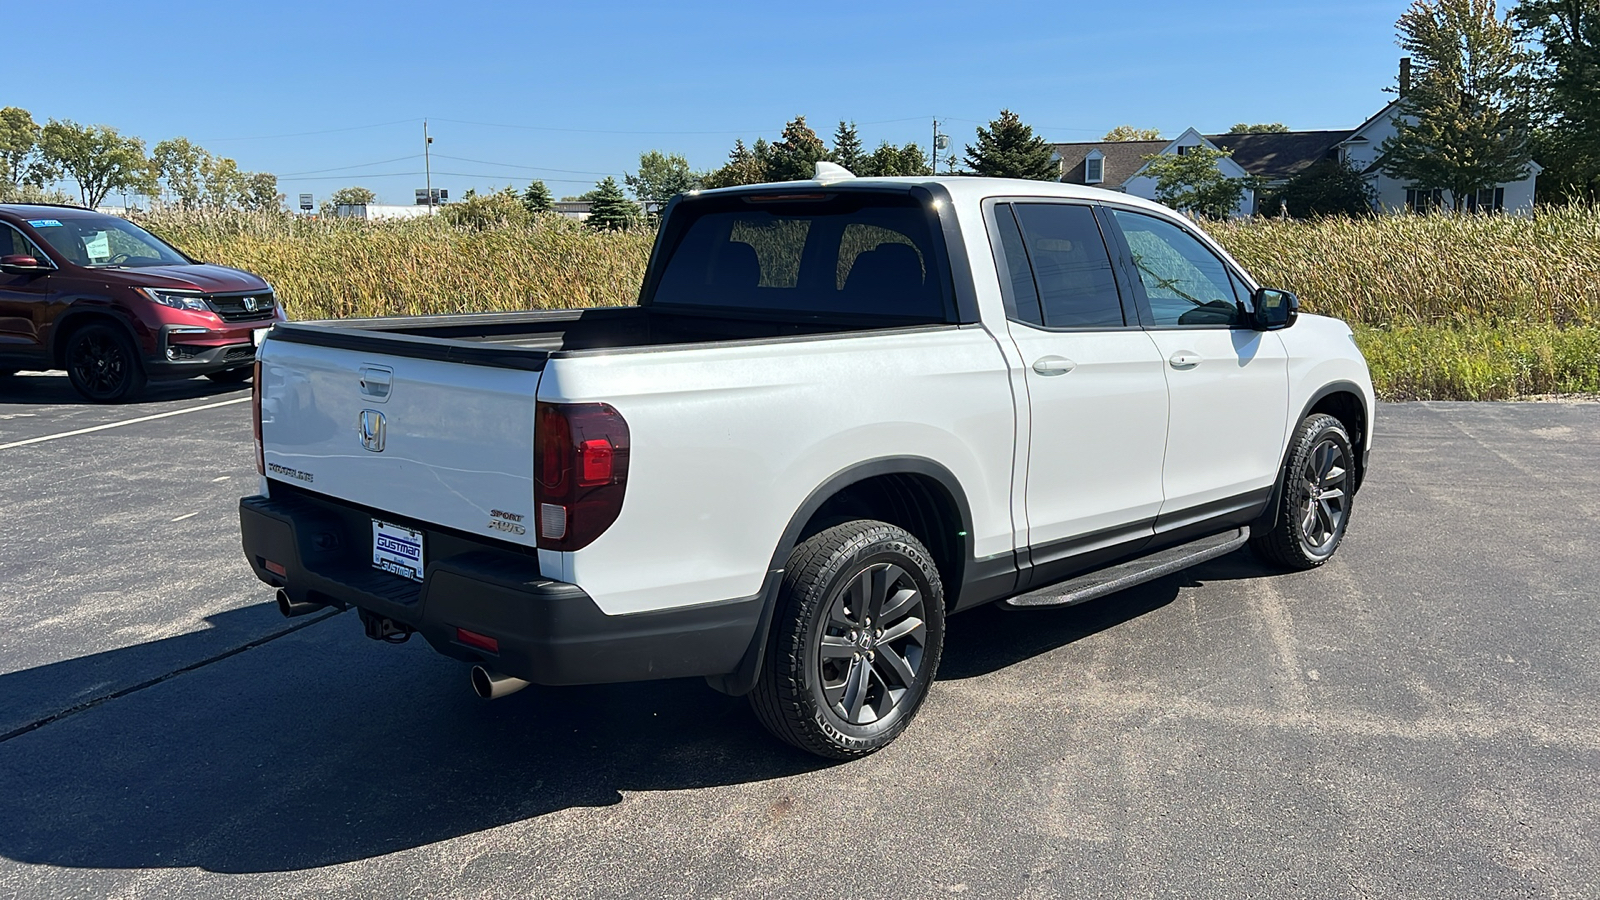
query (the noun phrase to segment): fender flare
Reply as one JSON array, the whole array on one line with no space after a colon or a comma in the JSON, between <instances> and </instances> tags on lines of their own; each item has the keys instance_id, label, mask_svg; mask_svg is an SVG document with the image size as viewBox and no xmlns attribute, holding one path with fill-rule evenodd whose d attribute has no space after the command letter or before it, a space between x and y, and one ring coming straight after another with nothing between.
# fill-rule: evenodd
<instances>
[{"instance_id":1,"label":"fender flare","mask_svg":"<svg viewBox=\"0 0 1600 900\"><path fill-rule=\"evenodd\" d=\"M139 335L127 316L110 306L71 306L52 322L48 350L48 359L53 367L65 366L66 338L77 326L80 321L97 319L114 321L121 327L124 333L133 343L135 350L143 356L144 350Z\"/></svg>"},{"instance_id":2,"label":"fender flare","mask_svg":"<svg viewBox=\"0 0 1600 900\"><path fill-rule=\"evenodd\" d=\"M959 481L949 469L936 461L922 457L903 456L877 458L852 465L836 473L810 492L792 516L775 549L760 594L762 607L754 632L738 667L728 674L707 677L707 682L718 691L733 696L748 694L756 685L769 641L771 628L788 558L793 551L805 526L830 498L850 486L870 478L896 474L920 475L932 478L948 493L957 510L964 535L963 559L970 566L973 556L972 520L970 505ZM947 591L960 589L960 584L946 585Z\"/></svg>"},{"instance_id":3,"label":"fender flare","mask_svg":"<svg viewBox=\"0 0 1600 900\"><path fill-rule=\"evenodd\" d=\"M1303 406L1300 415L1293 420L1296 429L1320 401L1336 393L1348 393L1354 395L1361 406L1365 429L1370 429L1373 423L1372 412L1359 385L1347 380L1336 380L1323 385L1310 396ZM1251 526L1252 533L1261 533L1277 526L1279 505L1284 483L1283 473L1288 465L1294 433L1291 429L1289 440L1282 453L1277 477L1261 515ZM1361 446L1354 488L1351 493L1353 498L1364 479L1370 442L1364 433L1356 437Z\"/></svg>"}]
</instances>

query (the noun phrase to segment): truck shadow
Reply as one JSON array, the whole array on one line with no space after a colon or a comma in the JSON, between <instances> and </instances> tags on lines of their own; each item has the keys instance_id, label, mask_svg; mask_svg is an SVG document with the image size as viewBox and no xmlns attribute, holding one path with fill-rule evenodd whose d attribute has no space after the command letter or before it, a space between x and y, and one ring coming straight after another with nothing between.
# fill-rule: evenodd
<instances>
[{"instance_id":1,"label":"truck shadow","mask_svg":"<svg viewBox=\"0 0 1600 900\"><path fill-rule=\"evenodd\" d=\"M492 704L470 697L464 667L414 643L395 648L365 640L351 615L344 614L0 742L0 856L27 864L99 869L198 868L223 874L295 871L384 856L577 807L618 805L625 794L752 784L814 771L831 764L783 745L760 729L742 698L725 698L693 680L551 689L534 687ZM1207 580L1263 574L1249 564L1225 560L1078 608L1044 613L978 611L955 618L940 677L972 678L1051 650L1169 604L1185 577ZM258 607L218 615L206 631L0 675L0 709L13 721L47 685L66 685L74 695L136 683L175 660L195 661L218 655L216 633L261 627Z\"/></svg>"},{"instance_id":2,"label":"truck shadow","mask_svg":"<svg viewBox=\"0 0 1600 900\"><path fill-rule=\"evenodd\" d=\"M1170 605L1178 596L1180 587L1212 582L1266 577L1279 574L1258 562L1248 550L1240 550L1181 572L1076 606L1012 610L993 604L951 617L939 673L940 679L953 680L982 676L1054 650Z\"/></svg>"},{"instance_id":3,"label":"truck shadow","mask_svg":"<svg viewBox=\"0 0 1600 900\"><path fill-rule=\"evenodd\" d=\"M65 373L22 372L11 376L0 377L0 404L27 404L39 406L99 406L85 399L73 389ZM136 408L151 404L180 400L219 397L250 392L250 383L221 384L202 377L190 379L151 381L139 395L120 406Z\"/></svg>"}]
</instances>

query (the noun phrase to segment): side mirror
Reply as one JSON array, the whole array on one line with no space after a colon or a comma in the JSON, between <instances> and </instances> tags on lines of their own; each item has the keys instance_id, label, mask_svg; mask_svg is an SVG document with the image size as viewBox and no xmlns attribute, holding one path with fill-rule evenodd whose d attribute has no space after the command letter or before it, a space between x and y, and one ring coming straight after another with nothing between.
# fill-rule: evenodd
<instances>
[{"instance_id":1,"label":"side mirror","mask_svg":"<svg viewBox=\"0 0 1600 900\"><path fill-rule=\"evenodd\" d=\"M41 264L36 257L21 255L0 256L0 271L9 274L31 274L49 271L49 267Z\"/></svg>"},{"instance_id":2,"label":"side mirror","mask_svg":"<svg viewBox=\"0 0 1600 900\"><path fill-rule=\"evenodd\" d=\"M1278 330L1292 326L1297 319L1299 306L1299 299L1294 293L1278 289L1262 288L1256 291L1253 297L1254 311L1254 328L1261 331Z\"/></svg>"}]
</instances>

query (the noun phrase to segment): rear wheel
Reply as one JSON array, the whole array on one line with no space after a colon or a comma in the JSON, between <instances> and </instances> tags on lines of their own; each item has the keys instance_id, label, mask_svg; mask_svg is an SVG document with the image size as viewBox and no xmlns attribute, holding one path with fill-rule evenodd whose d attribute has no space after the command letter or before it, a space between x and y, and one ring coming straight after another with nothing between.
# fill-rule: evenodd
<instances>
[{"instance_id":1,"label":"rear wheel","mask_svg":"<svg viewBox=\"0 0 1600 900\"><path fill-rule=\"evenodd\" d=\"M928 551L916 538L897 526L873 520L855 520L830 528L805 541L791 554L780 594L764 668L750 701L758 718L776 736L800 748L825 757L849 760L881 749L904 731L921 705L937 669L942 650L944 601L941 579Z\"/></svg>"},{"instance_id":2,"label":"rear wheel","mask_svg":"<svg viewBox=\"0 0 1600 900\"><path fill-rule=\"evenodd\" d=\"M85 398L96 403L118 403L130 399L142 390L147 380L143 366L132 340L121 328L108 323L95 322L78 329L67 339L66 364L71 385Z\"/></svg>"},{"instance_id":3,"label":"rear wheel","mask_svg":"<svg viewBox=\"0 0 1600 900\"><path fill-rule=\"evenodd\" d=\"M237 384L249 380L253 375L253 367L243 367L241 368L231 369L210 373L206 377L214 382L224 384Z\"/></svg>"},{"instance_id":4,"label":"rear wheel","mask_svg":"<svg viewBox=\"0 0 1600 900\"><path fill-rule=\"evenodd\" d=\"M1304 570L1320 566L1332 556L1341 541L1349 521L1354 485L1354 458L1350 436L1339 420L1324 413L1307 417L1296 430L1287 464L1282 472L1275 526L1252 535L1250 546L1262 559L1291 569Z\"/></svg>"}]
</instances>

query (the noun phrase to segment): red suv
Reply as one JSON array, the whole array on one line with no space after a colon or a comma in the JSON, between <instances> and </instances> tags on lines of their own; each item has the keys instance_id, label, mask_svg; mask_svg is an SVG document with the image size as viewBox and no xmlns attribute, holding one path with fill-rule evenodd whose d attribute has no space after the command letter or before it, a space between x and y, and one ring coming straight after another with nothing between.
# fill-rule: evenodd
<instances>
[{"instance_id":1,"label":"red suv","mask_svg":"<svg viewBox=\"0 0 1600 900\"><path fill-rule=\"evenodd\" d=\"M228 267L197 262L127 220L72 206L0 204L0 377L22 370L65 369L75 390L91 401L109 403L125 401L139 393L148 379L180 379L204 375L218 382L242 382L250 377L257 343L271 325L286 320L270 285L256 275Z\"/></svg>"}]
</instances>

